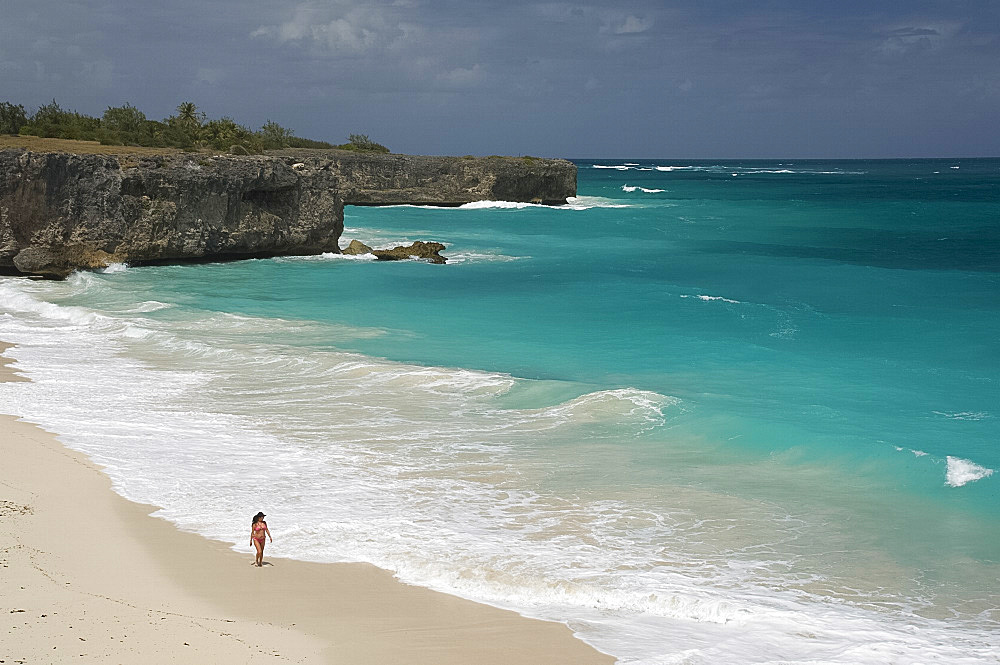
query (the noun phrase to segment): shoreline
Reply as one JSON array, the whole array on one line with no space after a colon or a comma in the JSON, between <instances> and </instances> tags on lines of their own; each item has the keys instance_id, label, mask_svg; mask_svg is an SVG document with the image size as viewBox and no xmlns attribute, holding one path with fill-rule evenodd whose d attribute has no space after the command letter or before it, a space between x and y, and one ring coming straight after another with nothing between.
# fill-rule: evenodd
<instances>
[{"instance_id":1,"label":"shoreline","mask_svg":"<svg viewBox=\"0 0 1000 665\"><path fill-rule=\"evenodd\" d=\"M112 491L109 478L84 455L68 449L52 434L13 415L0 415L0 447L7 462L0 473L0 520L10 535L0 554L5 571L0 583L2 625L8 638L0 649L0 660L34 662L121 662L168 663L183 659L198 662L275 662L434 665L467 664L607 665L616 661L574 637L568 625L523 617L519 614L397 581L389 572L361 563L316 564L266 556L264 569L251 566L252 552L234 553L229 544L180 531L167 521L149 517L156 507L132 503ZM28 381L3 354L11 345L0 343L0 381Z\"/></svg>"}]
</instances>

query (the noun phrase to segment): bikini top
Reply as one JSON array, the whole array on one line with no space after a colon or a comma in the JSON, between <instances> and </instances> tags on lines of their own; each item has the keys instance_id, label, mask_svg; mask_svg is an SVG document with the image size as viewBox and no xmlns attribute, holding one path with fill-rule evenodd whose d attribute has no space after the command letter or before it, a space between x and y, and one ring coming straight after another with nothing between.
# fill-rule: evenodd
<instances>
[{"instance_id":1,"label":"bikini top","mask_svg":"<svg viewBox=\"0 0 1000 665\"><path fill-rule=\"evenodd\" d=\"M263 531L266 527L266 523L263 520L258 522L253 525L253 531L256 533Z\"/></svg>"}]
</instances>

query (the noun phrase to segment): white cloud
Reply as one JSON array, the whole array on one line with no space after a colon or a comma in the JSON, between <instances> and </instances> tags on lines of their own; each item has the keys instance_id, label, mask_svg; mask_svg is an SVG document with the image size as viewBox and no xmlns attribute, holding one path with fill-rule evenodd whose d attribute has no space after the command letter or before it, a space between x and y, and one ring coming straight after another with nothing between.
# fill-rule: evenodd
<instances>
[{"instance_id":1,"label":"white cloud","mask_svg":"<svg viewBox=\"0 0 1000 665\"><path fill-rule=\"evenodd\" d=\"M403 28L397 12L408 7L404 2L381 6L368 3L354 4L350 2L339 1L329 4L320 4L313 2L303 2L295 8L288 19L276 24L261 26L250 33L250 37L270 39L279 43L298 42L329 53L358 54L377 48L387 48L406 36L413 28Z\"/></svg>"},{"instance_id":2,"label":"white cloud","mask_svg":"<svg viewBox=\"0 0 1000 665\"><path fill-rule=\"evenodd\" d=\"M650 29L653 25L654 21L651 19L640 18L633 15L628 15L620 25L615 28L615 34L636 34L644 32Z\"/></svg>"},{"instance_id":3,"label":"white cloud","mask_svg":"<svg viewBox=\"0 0 1000 665\"><path fill-rule=\"evenodd\" d=\"M895 26L884 33L883 40L878 47L880 51L888 55L897 55L921 51L927 51L937 49L953 37L961 28L963 24L956 22L936 22L936 23L917 26Z\"/></svg>"}]
</instances>

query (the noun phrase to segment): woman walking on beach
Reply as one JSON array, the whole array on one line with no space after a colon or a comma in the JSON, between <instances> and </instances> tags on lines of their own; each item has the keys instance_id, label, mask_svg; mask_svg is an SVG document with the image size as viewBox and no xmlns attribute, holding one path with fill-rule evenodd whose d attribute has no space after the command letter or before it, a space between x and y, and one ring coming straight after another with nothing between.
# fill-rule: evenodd
<instances>
[{"instance_id":1,"label":"woman walking on beach","mask_svg":"<svg viewBox=\"0 0 1000 665\"><path fill-rule=\"evenodd\" d=\"M259 511L253 518L251 529L251 543L256 549L256 556L255 565L261 568L265 542L265 535L272 542L271 536L266 523L263 519L266 515Z\"/></svg>"}]
</instances>

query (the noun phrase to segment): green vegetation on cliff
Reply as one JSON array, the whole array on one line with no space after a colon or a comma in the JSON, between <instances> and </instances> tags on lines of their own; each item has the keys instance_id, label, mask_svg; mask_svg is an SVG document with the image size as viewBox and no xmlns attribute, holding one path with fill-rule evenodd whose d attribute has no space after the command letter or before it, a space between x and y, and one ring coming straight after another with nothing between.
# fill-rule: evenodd
<instances>
[{"instance_id":1,"label":"green vegetation on cliff","mask_svg":"<svg viewBox=\"0 0 1000 665\"><path fill-rule=\"evenodd\" d=\"M54 100L28 115L23 106L0 101L0 133L74 140L97 141L105 145L121 145L151 147L168 147L186 150L211 149L241 154L254 154L269 150L287 148L340 149L364 152L389 153L388 148L370 140L367 135L351 134L348 143L342 145L296 137L293 131L269 120L256 132L227 116L211 120L190 101L179 104L175 114L160 121L148 119L144 113L128 103L118 107L108 107L100 118L64 109Z\"/></svg>"}]
</instances>

